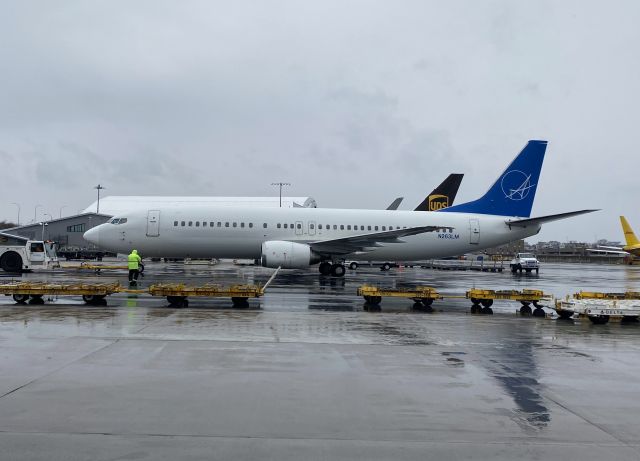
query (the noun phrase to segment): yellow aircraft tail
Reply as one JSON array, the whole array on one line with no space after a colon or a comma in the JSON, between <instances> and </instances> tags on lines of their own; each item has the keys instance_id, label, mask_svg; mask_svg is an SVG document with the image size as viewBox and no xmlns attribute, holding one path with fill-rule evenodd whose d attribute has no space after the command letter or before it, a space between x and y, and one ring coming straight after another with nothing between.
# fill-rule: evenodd
<instances>
[{"instance_id":1,"label":"yellow aircraft tail","mask_svg":"<svg viewBox=\"0 0 640 461\"><path fill-rule=\"evenodd\" d=\"M623 230L627 245L632 246L640 244L640 242L633 231L631 227L624 216L620 216L620 219Z\"/></svg>"}]
</instances>

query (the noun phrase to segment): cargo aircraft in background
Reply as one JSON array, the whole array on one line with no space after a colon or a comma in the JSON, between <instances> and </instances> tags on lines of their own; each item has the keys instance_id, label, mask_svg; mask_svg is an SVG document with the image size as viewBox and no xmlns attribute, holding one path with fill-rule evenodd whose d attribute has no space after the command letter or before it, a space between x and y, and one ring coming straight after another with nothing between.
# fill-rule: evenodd
<instances>
[{"instance_id":1,"label":"cargo aircraft in background","mask_svg":"<svg viewBox=\"0 0 640 461\"><path fill-rule=\"evenodd\" d=\"M413 211L437 211L452 205L456 196L461 182L464 175L452 173L423 200ZM390 210L397 210L404 197L398 197L385 209Z\"/></svg>"},{"instance_id":2,"label":"cargo aircraft in background","mask_svg":"<svg viewBox=\"0 0 640 461\"><path fill-rule=\"evenodd\" d=\"M638 257L640 257L640 242L625 217L626 216L620 216L620 220L623 232L625 237L626 245L622 247L600 245L594 249L586 249L590 252L603 254L622 255L628 255Z\"/></svg>"},{"instance_id":3,"label":"cargo aircraft in background","mask_svg":"<svg viewBox=\"0 0 640 461\"><path fill-rule=\"evenodd\" d=\"M221 207L214 204L169 206L123 214L86 232L85 239L106 250L122 253L135 249L144 257L257 259L264 267L293 269L306 268L317 263L322 275L344 276L345 270L342 260L349 259L408 261L454 256L495 246L537 234L542 224L597 210L583 210L538 217L530 217L547 145L547 141L530 141L483 196L474 201L444 208L440 211L406 211L347 209Z\"/></svg>"}]
</instances>

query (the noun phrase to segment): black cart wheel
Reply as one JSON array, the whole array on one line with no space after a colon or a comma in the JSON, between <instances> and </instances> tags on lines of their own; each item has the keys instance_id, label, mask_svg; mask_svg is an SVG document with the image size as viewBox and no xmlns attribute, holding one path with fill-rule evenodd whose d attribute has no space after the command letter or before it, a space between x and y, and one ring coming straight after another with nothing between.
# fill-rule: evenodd
<instances>
[{"instance_id":1,"label":"black cart wheel","mask_svg":"<svg viewBox=\"0 0 640 461\"><path fill-rule=\"evenodd\" d=\"M530 306L528 305L522 305L520 309L520 314L523 316L531 316L532 314L532 310Z\"/></svg>"},{"instance_id":2,"label":"black cart wheel","mask_svg":"<svg viewBox=\"0 0 640 461\"><path fill-rule=\"evenodd\" d=\"M480 302L483 307L491 307L493 304L493 300L491 299L484 299L480 300Z\"/></svg>"},{"instance_id":3,"label":"black cart wheel","mask_svg":"<svg viewBox=\"0 0 640 461\"><path fill-rule=\"evenodd\" d=\"M600 315L598 316L589 316L590 321L594 324L598 325L602 325L608 323L609 319L609 315Z\"/></svg>"},{"instance_id":4,"label":"black cart wheel","mask_svg":"<svg viewBox=\"0 0 640 461\"><path fill-rule=\"evenodd\" d=\"M29 295L25 294L13 294L13 297L14 301L20 304L24 304L28 301L29 297Z\"/></svg>"},{"instance_id":5,"label":"black cart wheel","mask_svg":"<svg viewBox=\"0 0 640 461\"><path fill-rule=\"evenodd\" d=\"M492 311L491 307L484 307L481 309L481 313L485 315L493 315L493 309Z\"/></svg>"}]
</instances>

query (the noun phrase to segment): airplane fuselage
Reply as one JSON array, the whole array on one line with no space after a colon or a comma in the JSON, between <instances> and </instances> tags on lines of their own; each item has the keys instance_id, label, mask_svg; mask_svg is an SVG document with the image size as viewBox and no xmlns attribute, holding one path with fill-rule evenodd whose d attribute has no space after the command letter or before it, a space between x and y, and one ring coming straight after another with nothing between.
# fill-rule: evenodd
<instances>
[{"instance_id":1,"label":"airplane fuselage","mask_svg":"<svg viewBox=\"0 0 640 461\"><path fill-rule=\"evenodd\" d=\"M115 252L126 253L135 248L143 257L194 258L228 258L257 259L261 257L262 243L269 241L283 241L308 243L420 226L436 226L441 230L402 237L402 243L384 243L363 253L346 254L340 257L393 261L411 261L458 255L495 246L534 235L540 231L540 225L510 228L505 222L506 217L480 214L376 210L324 209L320 208L266 208L203 206L168 207L119 216L115 219L127 218L124 224L107 223L88 231L85 237L102 248Z\"/></svg>"}]
</instances>

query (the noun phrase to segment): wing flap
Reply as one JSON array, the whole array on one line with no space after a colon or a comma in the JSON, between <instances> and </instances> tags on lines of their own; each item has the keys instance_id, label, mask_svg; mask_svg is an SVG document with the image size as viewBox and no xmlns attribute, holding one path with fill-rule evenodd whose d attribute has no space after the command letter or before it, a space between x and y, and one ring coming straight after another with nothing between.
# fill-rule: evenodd
<instances>
[{"instance_id":1,"label":"wing flap","mask_svg":"<svg viewBox=\"0 0 640 461\"><path fill-rule=\"evenodd\" d=\"M436 231L440 229L453 229L452 227L446 226L420 226L416 227L364 234L336 239L312 242L308 243L315 252L324 255L341 255L353 253L365 253L379 247L383 244L396 243L405 243L399 238L423 233Z\"/></svg>"}]
</instances>

